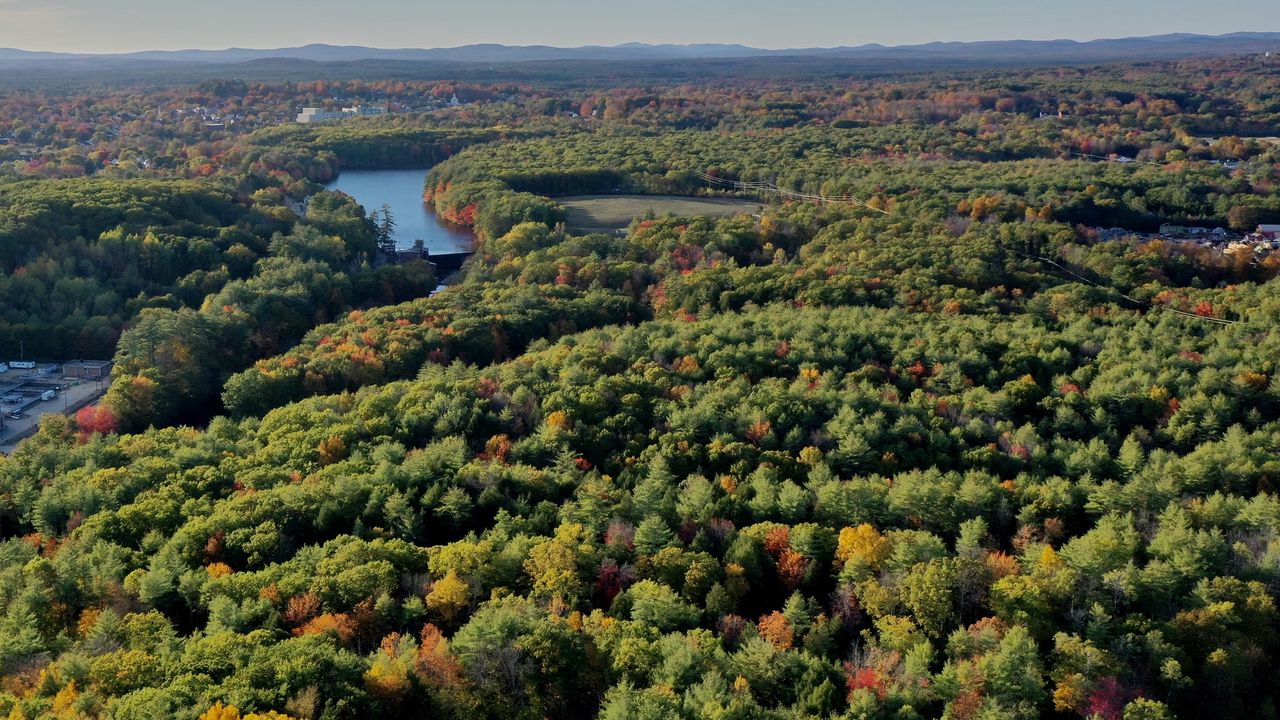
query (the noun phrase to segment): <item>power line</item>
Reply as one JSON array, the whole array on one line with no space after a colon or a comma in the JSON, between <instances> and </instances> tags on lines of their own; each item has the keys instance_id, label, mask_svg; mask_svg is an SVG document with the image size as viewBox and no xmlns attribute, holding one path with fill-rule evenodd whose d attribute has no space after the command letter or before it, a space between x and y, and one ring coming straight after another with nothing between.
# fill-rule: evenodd
<instances>
[{"instance_id":1,"label":"power line","mask_svg":"<svg viewBox=\"0 0 1280 720\"><path fill-rule=\"evenodd\" d=\"M1074 278L1093 286L1116 293L1121 297L1137 305L1153 310L1161 310L1189 318L1220 325L1234 325L1240 321L1205 316L1187 312L1171 307L1154 305L1137 299L1114 288L1094 281L1075 272L1051 259L1022 252L1013 248L1005 248L1010 251L1021 256L1046 263L1061 270Z\"/></svg>"},{"instance_id":2,"label":"power line","mask_svg":"<svg viewBox=\"0 0 1280 720\"><path fill-rule=\"evenodd\" d=\"M858 198L848 195L833 197L795 191L780 187L773 183L761 181L747 182L729 180L713 176L701 171L695 171L696 176L706 182L740 191L765 192L774 192L791 199L805 200L826 203L835 203L842 202L856 205L888 215L889 211L873 206Z\"/></svg>"},{"instance_id":3,"label":"power line","mask_svg":"<svg viewBox=\"0 0 1280 720\"><path fill-rule=\"evenodd\" d=\"M1121 160L1113 157L1096 155L1073 151L1070 153L1076 156L1114 162L1122 164L1128 164L1132 163L1141 164L1159 167L1165 167L1160 163L1148 161L1144 161L1133 159Z\"/></svg>"}]
</instances>

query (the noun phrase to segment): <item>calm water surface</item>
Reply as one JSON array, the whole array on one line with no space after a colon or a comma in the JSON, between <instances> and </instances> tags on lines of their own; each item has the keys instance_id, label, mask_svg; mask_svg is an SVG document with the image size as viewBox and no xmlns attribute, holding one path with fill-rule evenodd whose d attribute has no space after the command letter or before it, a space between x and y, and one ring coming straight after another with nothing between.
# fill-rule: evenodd
<instances>
[{"instance_id":1,"label":"calm water surface","mask_svg":"<svg viewBox=\"0 0 1280 720\"><path fill-rule=\"evenodd\" d=\"M399 248L410 248L416 239L422 239L432 254L468 252L472 249L473 236L467 229L445 222L427 207L422 199L423 182L426 174L426 170L349 170L341 172L337 179L325 186L328 190L338 190L350 195L365 208L367 213L380 208L385 203L391 206L396 225L395 237Z\"/></svg>"}]
</instances>

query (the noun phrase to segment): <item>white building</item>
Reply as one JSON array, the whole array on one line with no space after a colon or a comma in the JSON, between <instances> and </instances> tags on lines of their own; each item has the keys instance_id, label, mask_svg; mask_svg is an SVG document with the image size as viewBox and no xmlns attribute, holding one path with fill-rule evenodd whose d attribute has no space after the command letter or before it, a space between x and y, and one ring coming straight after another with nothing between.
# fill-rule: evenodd
<instances>
[{"instance_id":1,"label":"white building","mask_svg":"<svg viewBox=\"0 0 1280 720\"><path fill-rule=\"evenodd\" d=\"M302 112L296 118L297 122L307 124L328 122L357 117L368 117L386 114L387 110L382 107L360 105L339 110L326 110L322 108L310 107L303 108Z\"/></svg>"}]
</instances>

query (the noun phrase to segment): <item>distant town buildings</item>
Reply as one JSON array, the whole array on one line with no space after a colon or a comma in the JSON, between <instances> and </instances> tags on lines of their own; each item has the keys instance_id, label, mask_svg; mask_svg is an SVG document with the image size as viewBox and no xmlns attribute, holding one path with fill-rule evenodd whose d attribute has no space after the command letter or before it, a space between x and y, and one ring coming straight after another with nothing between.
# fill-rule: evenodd
<instances>
[{"instance_id":1,"label":"distant town buildings","mask_svg":"<svg viewBox=\"0 0 1280 720\"><path fill-rule=\"evenodd\" d=\"M310 107L303 108L302 112L297 116L296 121L305 124L329 122L358 117L367 117L383 115L388 111L383 107L358 105L337 110L326 110L322 108Z\"/></svg>"}]
</instances>

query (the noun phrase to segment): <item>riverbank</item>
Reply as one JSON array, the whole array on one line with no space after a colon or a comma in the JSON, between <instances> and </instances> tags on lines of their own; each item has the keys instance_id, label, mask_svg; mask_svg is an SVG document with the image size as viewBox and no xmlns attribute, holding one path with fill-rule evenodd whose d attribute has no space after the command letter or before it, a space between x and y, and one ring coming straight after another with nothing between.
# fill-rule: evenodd
<instances>
[{"instance_id":1,"label":"riverbank","mask_svg":"<svg viewBox=\"0 0 1280 720\"><path fill-rule=\"evenodd\" d=\"M364 207L366 214L380 209L385 205L391 208L395 228L393 234L397 248L403 251L412 250L418 240L433 257L461 253L471 253L474 248L474 235L468 228L450 223L441 218L422 199L422 186L427 171L423 169L405 170L349 170L341 172L336 179L325 185L328 190L340 191L352 197Z\"/></svg>"}]
</instances>

